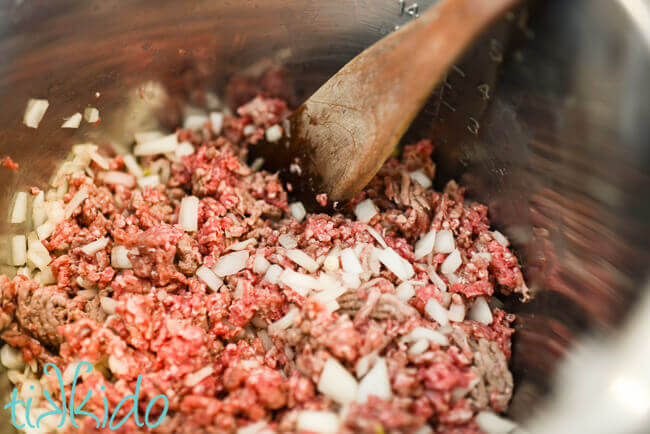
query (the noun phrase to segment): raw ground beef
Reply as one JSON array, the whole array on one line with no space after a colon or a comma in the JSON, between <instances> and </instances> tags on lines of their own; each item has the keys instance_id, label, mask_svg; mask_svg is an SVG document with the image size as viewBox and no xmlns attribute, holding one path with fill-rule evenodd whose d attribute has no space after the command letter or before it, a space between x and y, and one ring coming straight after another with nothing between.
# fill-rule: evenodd
<instances>
[{"instance_id":1,"label":"raw ground beef","mask_svg":"<svg viewBox=\"0 0 650 434\"><path fill-rule=\"evenodd\" d=\"M288 192L276 174L252 170L245 162L248 147L289 113L285 101L254 92L242 101L236 116L224 115L222 131L215 131L209 120L201 129L176 131L178 142L191 143L192 154L170 159L161 155L140 157L140 162L149 172L160 167L161 185L127 188L134 178L123 177L124 184L109 182L108 170L126 174L124 157L106 158L104 168L94 157L87 160L88 169L66 174L68 189L58 206L62 210L83 187L89 195L41 241L51 254L53 279L0 276L0 325L4 341L21 351L25 362L37 361L37 375L43 363L54 361L63 368L80 360L90 361L97 368L78 385L77 395L95 391L85 410L103 416L101 385L112 409L134 387L138 375L142 375L140 413L148 400L161 393L168 397L170 409L164 423L153 431L171 433L234 432L260 420L269 432L296 432L303 410L329 411L338 415L339 433L428 433L427 426L439 433L478 433L475 415L481 411L505 412L514 387L508 364L514 316L492 307L489 320L474 321L471 310L477 299L499 293L529 296L517 260L501 237L490 231L486 206L464 201L464 189L451 181L442 193L422 186L412 174L416 171L430 179L436 174L429 140L405 147L400 158L390 158L368 186L337 214L307 214L300 222L290 212ZM321 390L320 377L328 359L333 358L359 381L380 359L386 363L390 392L388 396L370 395L364 403L354 399L343 405ZM448 275L440 271L450 253L433 250L416 260L415 243L431 231L450 231L462 263ZM197 230L184 231L178 221L182 200L191 194L198 199ZM242 264L211 283L211 289L196 270L216 270L233 254L245 257ZM399 278L378 256L383 249L394 251L413 270L407 278ZM377 211L365 224L354 217L357 204L370 198ZM432 302L446 313L452 305L462 308L462 316L447 322L430 313ZM349 248L361 267L353 272L340 253ZM445 340L408 339L426 328ZM104 246L87 254L88 243L107 238ZM88 418L83 420L85 432L99 432ZM120 432L136 432L139 428L130 420ZM247 83L236 83L228 89L233 94ZM115 260L119 249L125 249L122 263ZM56 205L57 195L48 193L45 198Z\"/></svg>"}]
</instances>

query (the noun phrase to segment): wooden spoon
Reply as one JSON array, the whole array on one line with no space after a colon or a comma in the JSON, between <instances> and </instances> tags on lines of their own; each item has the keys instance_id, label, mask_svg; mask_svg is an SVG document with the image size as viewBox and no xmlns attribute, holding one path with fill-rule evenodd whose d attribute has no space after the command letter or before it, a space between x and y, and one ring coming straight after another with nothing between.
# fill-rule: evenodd
<instances>
[{"instance_id":1,"label":"wooden spoon","mask_svg":"<svg viewBox=\"0 0 650 434\"><path fill-rule=\"evenodd\" d=\"M349 62L323 85L289 117L290 130L288 135L275 144L263 143L258 151L265 159L267 168L280 171L282 176L290 181L294 192L303 193L300 198L313 205L314 193L326 193L331 201L349 199L370 181L394 148L435 87L460 55L489 24L518 2L518 0L442 0L418 18L369 47Z\"/></svg>"}]
</instances>

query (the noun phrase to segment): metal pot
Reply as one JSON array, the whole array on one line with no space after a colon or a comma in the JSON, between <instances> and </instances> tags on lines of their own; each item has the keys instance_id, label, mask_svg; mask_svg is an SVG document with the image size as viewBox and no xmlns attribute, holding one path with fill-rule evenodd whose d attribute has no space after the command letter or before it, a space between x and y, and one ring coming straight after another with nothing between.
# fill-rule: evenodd
<instances>
[{"instance_id":1,"label":"metal pot","mask_svg":"<svg viewBox=\"0 0 650 434\"><path fill-rule=\"evenodd\" d=\"M509 416L525 424L545 399L558 400L552 375L580 336L598 331L618 330L646 290L650 260L650 204L647 190L650 185L650 93L646 87L650 63L650 4L645 0L549 0L527 5L503 17L448 74L447 81L436 91L405 139L434 136L440 184L454 177L467 186L471 196L489 205L493 223L510 237L525 267L526 278L537 296L525 306L506 299L507 307L519 315L512 363L517 385ZM414 18L434 1L392 0L245 0L241 1L99 0L6 0L0 8L0 155L11 155L21 166L17 172L0 170L0 204L7 209L14 191L30 185L44 185L72 144L87 141L127 143L133 131L159 122L165 94L192 101L198 90L223 90L230 75L246 70L251 74L273 61L289 69L297 102L306 97L347 61L371 43ZM48 98L50 107L38 130L28 129L20 122L28 97ZM99 107L102 122L75 130L60 129L62 119L89 106ZM22 230L2 221L0 231L5 236ZM643 412L637 422L649 420Z\"/></svg>"}]
</instances>

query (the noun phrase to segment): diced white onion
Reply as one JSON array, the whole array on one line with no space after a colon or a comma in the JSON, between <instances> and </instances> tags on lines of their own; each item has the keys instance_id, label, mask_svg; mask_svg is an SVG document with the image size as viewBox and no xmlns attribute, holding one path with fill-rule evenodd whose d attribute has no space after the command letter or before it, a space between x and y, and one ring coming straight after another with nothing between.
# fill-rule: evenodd
<instances>
[{"instance_id":1,"label":"diced white onion","mask_svg":"<svg viewBox=\"0 0 650 434\"><path fill-rule=\"evenodd\" d=\"M195 149L194 146L189 142L185 141L180 143L175 152L175 156L179 158L191 155L195 153Z\"/></svg>"},{"instance_id":2,"label":"diced white onion","mask_svg":"<svg viewBox=\"0 0 650 434\"><path fill-rule=\"evenodd\" d=\"M27 259L31 261L35 266L41 270L45 269L51 261L51 258L49 252L41 242L41 241L36 240L29 242L29 246L27 254Z\"/></svg>"},{"instance_id":3,"label":"diced white onion","mask_svg":"<svg viewBox=\"0 0 650 434\"><path fill-rule=\"evenodd\" d=\"M36 280L42 285L40 286L46 286L51 285L57 282L57 278L54 275L50 266L47 266L41 271L35 279Z\"/></svg>"},{"instance_id":4,"label":"diced white onion","mask_svg":"<svg viewBox=\"0 0 650 434\"><path fill-rule=\"evenodd\" d=\"M111 264L114 268L123 269L128 269L132 268L132 265L128 255L131 252L125 246L117 245L113 245L111 252Z\"/></svg>"},{"instance_id":5,"label":"diced white onion","mask_svg":"<svg viewBox=\"0 0 650 434\"><path fill-rule=\"evenodd\" d=\"M84 111L84 119L89 123L94 123L98 121L99 119L99 111L97 108L91 107L87 107Z\"/></svg>"},{"instance_id":6,"label":"diced white onion","mask_svg":"<svg viewBox=\"0 0 650 434\"><path fill-rule=\"evenodd\" d=\"M342 405L352 402L355 398L357 393L358 385L356 380L334 357L330 357L325 363L317 388L317 390Z\"/></svg>"},{"instance_id":7,"label":"diced white onion","mask_svg":"<svg viewBox=\"0 0 650 434\"><path fill-rule=\"evenodd\" d=\"M269 335L274 335L281 331L286 329L292 326L295 318L299 311L297 307L291 307L290 309L283 317L272 323L267 328Z\"/></svg>"},{"instance_id":8,"label":"diced white onion","mask_svg":"<svg viewBox=\"0 0 650 434\"><path fill-rule=\"evenodd\" d=\"M488 252L478 252L480 253L476 253L473 255L481 258L484 259L487 263L491 263L492 259L492 255Z\"/></svg>"},{"instance_id":9,"label":"diced white onion","mask_svg":"<svg viewBox=\"0 0 650 434\"><path fill-rule=\"evenodd\" d=\"M441 292L445 292L447 290L447 286L443 279L435 272L434 267L430 267L427 269L427 273L432 282L436 285Z\"/></svg>"},{"instance_id":10,"label":"diced white onion","mask_svg":"<svg viewBox=\"0 0 650 434\"><path fill-rule=\"evenodd\" d=\"M420 340L425 339L434 344L441 346L447 346L449 343L447 337L441 333L441 332L424 327L415 327L411 332L404 336L403 335L402 341L407 343L412 342L416 342Z\"/></svg>"},{"instance_id":11,"label":"diced white onion","mask_svg":"<svg viewBox=\"0 0 650 434\"><path fill-rule=\"evenodd\" d=\"M469 311L468 315L469 319L488 325L492 323L493 317L489 306L487 302L484 297L476 298L472 306Z\"/></svg>"},{"instance_id":12,"label":"diced white onion","mask_svg":"<svg viewBox=\"0 0 650 434\"><path fill-rule=\"evenodd\" d=\"M14 369L18 370L23 368L24 362L21 351L12 347L8 344L5 344L0 350L0 361L5 368L10 369Z\"/></svg>"},{"instance_id":13,"label":"diced white onion","mask_svg":"<svg viewBox=\"0 0 650 434\"><path fill-rule=\"evenodd\" d=\"M464 303L458 304L452 303L449 308L448 313L448 320L456 322L462 322L465 317L466 309Z\"/></svg>"},{"instance_id":14,"label":"diced white onion","mask_svg":"<svg viewBox=\"0 0 650 434\"><path fill-rule=\"evenodd\" d=\"M63 202L59 200L51 202L46 202L45 206L47 217L47 219L55 225L56 225L65 219L65 208Z\"/></svg>"},{"instance_id":15,"label":"diced white onion","mask_svg":"<svg viewBox=\"0 0 650 434\"><path fill-rule=\"evenodd\" d=\"M431 253L434 249L437 231L433 229L420 238L420 240L416 242L415 246L414 255L415 260L418 260L426 256Z\"/></svg>"},{"instance_id":16,"label":"diced white onion","mask_svg":"<svg viewBox=\"0 0 650 434\"><path fill-rule=\"evenodd\" d=\"M391 386L385 359L379 358L375 363L373 367L364 377L359 384L356 397L356 402L363 403L367 402L368 397L372 395L386 400L390 399L392 395Z\"/></svg>"},{"instance_id":17,"label":"diced white onion","mask_svg":"<svg viewBox=\"0 0 650 434\"><path fill-rule=\"evenodd\" d=\"M326 411L303 410L298 413L297 420L297 430L300 432L331 434L338 432L339 426L339 417L335 412Z\"/></svg>"},{"instance_id":18,"label":"diced white onion","mask_svg":"<svg viewBox=\"0 0 650 434\"><path fill-rule=\"evenodd\" d=\"M159 131L151 130L153 131L142 131L134 133L134 138L137 144L145 143L156 140L165 136L163 133Z\"/></svg>"},{"instance_id":19,"label":"diced white onion","mask_svg":"<svg viewBox=\"0 0 650 434\"><path fill-rule=\"evenodd\" d=\"M344 285L348 288L352 289L356 289L360 287L361 283L361 281L359 275L345 272L341 273L341 279Z\"/></svg>"},{"instance_id":20,"label":"diced white onion","mask_svg":"<svg viewBox=\"0 0 650 434\"><path fill-rule=\"evenodd\" d=\"M89 256L95 255L96 253L105 248L108 244L109 240L106 236L83 246L80 249L83 253Z\"/></svg>"},{"instance_id":21,"label":"diced white onion","mask_svg":"<svg viewBox=\"0 0 650 434\"><path fill-rule=\"evenodd\" d=\"M90 300L94 299L97 295L98 293L96 289L92 289L88 288L90 289L85 289L77 291L77 296ZM80 276L76 279L79 280Z\"/></svg>"},{"instance_id":22,"label":"diced white onion","mask_svg":"<svg viewBox=\"0 0 650 434\"><path fill-rule=\"evenodd\" d=\"M118 301L111 298L102 296L101 298L100 296L100 304L102 308L107 314L112 315L116 313L116 310L119 303Z\"/></svg>"},{"instance_id":23,"label":"diced white onion","mask_svg":"<svg viewBox=\"0 0 650 434\"><path fill-rule=\"evenodd\" d=\"M330 300L329 302L325 303L325 309L329 312L331 313L336 311L336 310L340 309L340 307L339 303L335 300Z\"/></svg>"},{"instance_id":24,"label":"diced white onion","mask_svg":"<svg viewBox=\"0 0 650 434\"><path fill-rule=\"evenodd\" d=\"M294 262L300 266L304 268L311 273L313 273L318 270L319 264L312 258L307 254L301 250L297 249L290 249L286 251L286 256Z\"/></svg>"},{"instance_id":25,"label":"diced white onion","mask_svg":"<svg viewBox=\"0 0 650 434\"><path fill-rule=\"evenodd\" d=\"M70 128L75 129L79 127L82 119L82 114L78 112L67 118L66 118L61 126L61 128Z\"/></svg>"},{"instance_id":26,"label":"diced white onion","mask_svg":"<svg viewBox=\"0 0 650 434\"><path fill-rule=\"evenodd\" d=\"M27 241L25 235L16 235L12 237L11 244L12 264L16 266L21 266L26 263L27 255Z\"/></svg>"},{"instance_id":27,"label":"diced white onion","mask_svg":"<svg viewBox=\"0 0 650 434\"><path fill-rule=\"evenodd\" d=\"M336 286L332 286L317 293L312 297L318 300L325 304L329 303L328 302L336 300L339 296L343 295L347 290L347 289L337 283ZM320 276L319 279L319 286L320 284Z\"/></svg>"},{"instance_id":28,"label":"diced white onion","mask_svg":"<svg viewBox=\"0 0 650 434\"><path fill-rule=\"evenodd\" d=\"M186 375L184 381L185 386L189 387L193 387L198 384L203 380L213 374L214 370L212 365L208 365L192 373Z\"/></svg>"},{"instance_id":29,"label":"diced white onion","mask_svg":"<svg viewBox=\"0 0 650 434\"><path fill-rule=\"evenodd\" d=\"M430 317L437 322L443 327L449 323L447 310L432 296L427 302L425 306L425 311L428 315Z\"/></svg>"},{"instance_id":30,"label":"diced white onion","mask_svg":"<svg viewBox=\"0 0 650 434\"><path fill-rule=\"evenodd\" d=\"M485 410L480 412L476 415L475 420L479 427L488 434L508 434L517 428L517 424L496 414L493 412Z\"/></svg>"},{"instance_id":31,"label":"diced white onion","mask_svg":"<svg viewBox=\"0 0 650 434\"><path fill-rule=\"evenodd\" d=\"M269 142L274 143L278 141L282 138L283 133L282 128L278 125L274 125L265 130L265 134L266 140Z\"/></svg>"},{"instance_id":32,"label":"diced white onion","mask_svg":"<svg viewBox=\"0 0 650 434\"><path fill-rule=\"evenodd\" d=\"M256 254L254 258L253 265L253 271L257 274L264 274L269 268L271 264L270 263L264 256L260 254Z\"/></svg>"},{"instance_id":33,"label":"diced white onion","mask_svg":"<svg viewBox=\"0 0 650 434\"><path fill-rule=\"evenodd\" d=\"M210 269L204 266L200 266L196 272L196 276L208 286L211 290L215 292L223 285L223 281Z\"/></svg>"},{"instance_id":34,"label":"diced white onion","mask_svg":"<svg viewBox=\"0 0 650 434\"><path fill-rule=\"evenodd\" d=\"M15 196L14 202L10 219L10 223L15 224L19 223L23 223L26 219L27 213L27 199L28 197L26 192L18 192Z\"/></svg>"},{"instance_id":35,"label":"diced white onion","mask_svg":"<svg viewBox=\"0 0 650 434\"><path fill-rule=\"evenodd\" d=\"M296 220L300 222L304 219L306 215L306 211L302 202L294 202L290 204L289 203L289 208L292 215Z\"/></svg>"},{"instance_id":36,"label":"diced white onion","mask_svg":"<svg viewBox=\"0 0 650 434\"><path fill-rule=\"evenodd\" d=\"M363 356L358 359L355 365L355 375L359 378L363 377L367 373L378 357L378 350L375 350Z\"/></svg>"},{"instance_id":37,"label":"diced white onion","mask_svg":"<svg viewBox=\"0 0 650 434\"><path fill-rule=\"evenodd\" d=\"M186 129L197 130L202 128L209 120L208 116L201 114L191 114L184 119L183 128Z\"/></svg>"},{"instance_id":38,"label":"diced white onion","mask_svg":"<svg viewBox=\"0 0 650 434\"><path fill-rule=\"evenodd\" d=\"M383 264L401 280L406 280L412 277L415 273L412 266L391 248L384 249L380 249L377 253L378 258L382 264Z\"/></svg>"},{"instance_id":39,"label":"diced white onion","mask_svg":"<svg viewBox=\"0 0 650 434\"><path fill-rule=\"evenodd\" d=\"M387 248L388 246L383 238L380 234L380 233L370 226L366 226L366 230L375 238L382 248Z\"/></svg>"},{"instance_id":40,"label":"diced white onion","mask_svg":"<svg viewBox=\"0 0 650 434\"><path fill-rule=\"evenodd\" d=\"M264 158L259 157L255 159L250 166L250 169L255 172L256 171L260 170L264 164Z\"/></svg>"},{"instance_id":41,"label":"diced white onion","mask_svg":"<svg viewBox=\"0 0 650 434\"><path fill-rule=\"evenodd\" d=\"M342 267L345 272L353 274L362 274L363 270L362 266L357 256L352 248L347 248L342 250L340 255Z\"/></svg>"},{"instance_id":42,"label":"diced white onion","mask_svg":"<svg viewBox=\"0 0 650 434\"><path fill-rule=\"evenodd\" d=\"M38 127L43 117L49 106L48 100L42 99L29 99L24 115L23 122L27 127L34 128Z\"/></svg>"},{"instance_id":43,"label":"diced white onion","mask_svg":"<svg viewBox=\"0 0 650 434\"><path fill-rule=\"evenodd\" d=\"M261 421L254 423L238 429L236 434L273 434L277 433L274 430L268 429L268 425L266 421L262 420Z\"/></svg>"},{"instance_id":44,"label":"diced white onion","mask_svg":"<svg viewBox=\"0 0 650 434\"><path fill-rule=\"evenodd\" d=\"M492 231L492 235L495 240L500 244L505 247L506 247L510 244L508 239L501 233L498 231Z\"/></svg>"},{"instance_id":45,"label":"diced white onion","mask_svg":"<svg viewBox=\"0 0 650 434\"><path fill-rule=\"evenodd\" d=\"M339 260L340 251L338 247L331 249L328 253L324 261L323 266L325 270L330 272L338 270L340 261Z\"/></svg>"},{"instance_id":46,"label":"diced white onion","mask_svg":"<svg viewBox=\"0 0 650 434\"><path fill-rule=\"evenodd\" d=\"M154 140L139 144L135 146L133 152L135 156L152 155L169 153L175 151L178 145L177 135L174 133Z\"/></svg>"},{"instance_id":47,"label":"diced white onion","mask_svg":"<svg viewBox=\"0 0 650 434\"><path fill-rule=\"evenodd\" d=\"M42 190L33 198L32 205L32 224L36 227L44 223L47 219L47 215L44 198L45 196Z\"/></svg>"},{"instance_id":48,"label":"diced white onion","mask_svg":"<svg viewBox=\"0 0 650 434\"><path fill-rule=\"evenodd\" d=\"M285 269L282 273L279 278L280 282L288 286L293 290L299 294L303 296L307 296L310 291L318 286L316 279L309 275L297 272L290 269Z\"/></svg>"},{"instance_id":49,"label":"diced white onion","mask_svg":"<svg viewBox=\"0 0 650 434\"><path fill-rule=\"evenodd\" d=\"M102 174L101 179L105 184L116 185L122 185L128 188L134 188L136 184L136 180L133 174L117 171L109 171Z\"/></svg>"},{"instance_id":50,"label":"diced white onion","mask_svg":"<svg viewBox=\"0 0 650 434\"><path fill-rule=\"evenodd\" d=\"M259 330L258 332L258 336L262 342L263 345L266 351L267 351L274 346L272 339L271 339L266 330Z\"/></svg>"},{"instance_id":51,"label":"diced white onion","mask_svg":"<svg viewBox=\"0 0 650 434\"><path fill-rule=\"evenodd\" d=\"M125 165L128 171L136 177L140 178L144 176L144 172L137 162L134 156L129 154L123 156Z\"/></svg>"},{"instance_id":52,"label":"diced white onion","mask_svg":"<svg viewBox=\"0 0 650 434\"><path fill-rule=\"evenodd\" d=\"M77 369L81 362L77 361L78 362L72 362L67 365L62 374L62 380L64 386L70 385L74 380ZM81 367L80 372L81 376L83 377L87 375L87 367ZM109 367L110 365L110 356L109 358Z\"/></svg>"},{"instance_id":53,"label":"diced white onion","mask_svg":"<svg viewBox=\"0 0 650 434\"><path fill-rule=\"evenodd\" d=\"M219 112L214 112L210 113L209 117L211 124L212 130L214 134L219 135L220 134L222 130L224 117L223 113Z\"/></svg>"},{"instance_id":54,"label":"diced white onion","mask_svg":"<svg viewBox=\"0 0 650 434\"><path fill-rule=\"evenodd\" d=\"M415 294L415 289L410 281L405 281L400 284L396 289L396 294L398 298L405 302L411 299Z\"/></svg>"},{"instance_id":55,"label":"diced white onion","mask_svg":"<svg viewBox=\"0 0 650 434\"><path fill-rule=\"evenodd\" d=\"M369 222L377 213L378 211L376 207L371 199L366 199L355 206L354 212L358 220L365 223Z\"/></svg>"},{"instance_id":56,"label":"diced white onion","mask_svg":"<svg viewBox=\"0 0 650 434\"><path fill-rule=\"evenodd\" d=\"M431 187L432 183L431 179L425 174L423 170L419 169L420 170L416 170L409 173L411 179L415 181L419 184L424 188L427 189Z\"/></svg>"},{"instance_id":57,"label":"diced white onion","mask_svg":"<svg viewBox=\"0 0 650 434\"><path fill-rule=\"evenodd\" d=\"M263 278L265 280L271 283L272 284L277 284L281 275L283 271L282 267L276 264L272 264L267 270Z\"/></svg>"},{"instance_id":58,"label":"diced white onion","mask_svg":"<svg viewBox=\"0 0 650 434\"><path fill-rule=\"evenodd\" d=\"M185 232L195 232L198 228L198 215L199 201L198 197L194 196L187 196L182 199L180 206L179 217L179 223Z\"/></svg>"},{"instance_id":59,"label":"diced white onion","mask_svg":"<svg viewBox=\"0 0 650 434\"><path fill-rule=\"evenodd\" d=\"M17 276L20 275L27 277L28 279L31 278L31 274L28 267L21 267L17 269L16 274Z\"/></svg>"},{"instance_id":60,"label":"diced white onion","mask_svg":"<svg viewBox=\"0 0 650 434\"><path fill-rule=\"evenodd\" d=\"M283 234L279 236L278 241L283 248L290 249L296 248L298 244L294 237L288 234Z\"/></svg>"},{"instance_id":61,"label":"diced white onion","mask_svg":"<svg viewBox=\"0 0 650 434\"><path fill-rule=\"evenodd\" d=\"M439 230L436 235L434 251L437 253L451 253L455 248L455 242L452 230Z\"/></svg>"},{"instance_id":62,"label":"diced white onion","mask_svg":"<svg viewBox=\"0 0 650 434\"><path fill-rule=\"evenodd\" d=\"M32 399L32 404L38 404L43 396L41 383L37 380L33 379L26 379L23 383L20 391L21 397L24 400Z\"/></svg>"},{"instance_id":63,"label":"diced white onion","mask_svg":"<svg viewBox=\"0 0 650 434\"><path fill-rule=\"evenodd\" d=\"M418 340L413 344L409 347L408 352L411 355L416 355L424 353L429 347L430 346L430 342L428 340L424 339L419 339L421 340Z\"/></svg>"},{"instance_id":64,"label":"diced white onion","mask_svg":"<svg viewBox=\"0 0 650 434\"><path fill-rule=\"evenodd\" d=\"M108 359L108 364L109 370L113 373L117 375L125 375L129 373L129 369L128 365L124 361L124 360L115 356L111 354Z\"/></svg>"},{"instance_id":65,"label":"diced white onion","mask_svg":"<svg viewBox=\"0 0 650 434\"><path fill-rule=\"evenodd\" d=\"M249 251L238 251L224 255L219 258L212 270L219 277L223 277L237 273L245 268L249 255Z\"/></svg>"},{"instance_id":66,"label":"diced white onion","mask_svg":"<svg viewBox=\"0 0 650 434\"><path fill-rule=\"evenodd\" d=\"M137 181L138 186L142 188L149 187L154 187L160 184L161 183L159 175L155 174L157 175L152 175L139 178Z\"/></svg>"},{"instance_id":67,"label":"diced white onion","mask_svg":"<svg viewBox=\"0 0 650 434\"><path fill-rule=\"evenodd\" d=\"M440 269L443 274L448 275L455 272L459 268L462 263L462 259L459 251L460 250L456 249L450 253L441 265Z\"/></svg>"},{"instance_id":68,"label":"diced white onion","mask_svg":"<svg viewBox=\"0 0 650 434\"><path fill-rule=\"evenodd\" d=\"M66 206L65 209L64 216L66 219L71 217L77 207L81 205L85 200L88 196L87 187L83 186L78 190Z\"/></svg>"}]
</instances>

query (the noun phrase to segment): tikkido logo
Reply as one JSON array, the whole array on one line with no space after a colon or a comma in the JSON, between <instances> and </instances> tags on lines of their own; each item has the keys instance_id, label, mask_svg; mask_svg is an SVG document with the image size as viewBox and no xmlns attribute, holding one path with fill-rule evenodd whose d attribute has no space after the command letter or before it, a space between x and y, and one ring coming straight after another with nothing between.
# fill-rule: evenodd
<instances>
[{"instance_id":1,"label":"tikkido logo","mask_svg":"<svg viewBox=\"0 0 650 434\"><path fill-rule=\"evenodd\" d=\"M75 416L84 416L92 418L95 422L97 429L107 427L112 430L119 429L132 415L137 426L141 427L145 425L149 428L154 428L160 425L168 412L168 398L161 394L154 397L148 403L144 416L144 421L141 421L138 412L138 398L140 390L142 375L138 376L134 393L126 396L119 402L110 415L107 398L103 395L104 416L101 422L98 416L89 412L82 410L84 405L88 402L92 395L92 390L88 390L83 400L79 405L75 407L75 391L78 379L82 373L82 368L87 368L85 372L90 373L93 368L92 364L85 362L81 362L77 365L71 388L69 401L66 402L62 375L60 369L51 363L44 364L44 375L51 375L50 367L56 376L61 393L60 405L54 402L48 390L43 390L43 394L54 410L42 414L33 422L30 417L31 397L24 401L18 399L18 392L16 388L13 389L10 402L3 407L11 410L12 424L18 429L38 429L43 418L54 416L60 416L59 429L63 427L67 416L69 416L72 427L79 428ZM163 409L155 423L149 421L150 412L154 405L160 398L163 403ZM129 400L133 402L132 407L120 421L116 423L114 419L120 410ZM21 413L24 407L24 423L18 423L16 413ZM104 391L106 387L102 385L99 390ZM35 389L32 384L31 389Z\"/></svg>"}]
</instances>

